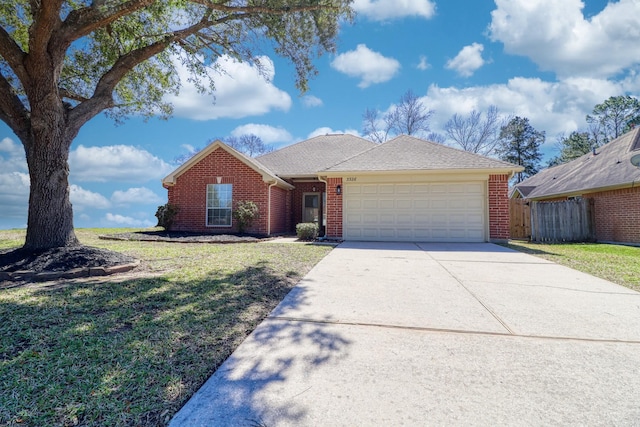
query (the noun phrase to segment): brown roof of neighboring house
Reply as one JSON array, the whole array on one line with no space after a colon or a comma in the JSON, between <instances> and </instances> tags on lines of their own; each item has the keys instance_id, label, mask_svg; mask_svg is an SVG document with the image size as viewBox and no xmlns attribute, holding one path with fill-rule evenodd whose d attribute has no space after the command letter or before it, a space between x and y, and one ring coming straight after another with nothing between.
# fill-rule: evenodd
<instances>
[{"instance_id":1,"label":"brown roof of neighboring house","mask_svg":"<svg viewBox=\"0 0 640 427\"><path fill-rule=\"evenodd\" d=\"M377 145L373 142L353 135L345 134L329 134L316 137L291 145L256 158L257 161L279 176L285 178L293 177L316 176L318 172L365 151Z\"/></svg>"},{"instance_id":2,"label":"brown roof of neighboring house","mask_svg":"<svg viewBox=\"0 0 640 427\"><path fill-rule=\"evenodd\" d=\"M502 171L521 171L522 167L506 162L446 146L442 144L424 140L410 136L402 135L386 142L375 146L364 152L326 169L326 172L363 172L386 171L437 170L475 170L498 169Z\"/></svg>"},{"instance_id":3,"label":"brown roof of neighboring house","mask_svg":"<svg viewBox=\"0 0 640 427\"><path fill-rule=\"evenodd\" d=\"M570 162L545 169L515 186L522 196L531 199L540 199L552 197L576 195L583 193L637 185L640 185L640 169L632 165L630 160L633 155L640 153L640 127L627 133L596 149L596 154L588 153Z\"/></svg>"}]
</instances>

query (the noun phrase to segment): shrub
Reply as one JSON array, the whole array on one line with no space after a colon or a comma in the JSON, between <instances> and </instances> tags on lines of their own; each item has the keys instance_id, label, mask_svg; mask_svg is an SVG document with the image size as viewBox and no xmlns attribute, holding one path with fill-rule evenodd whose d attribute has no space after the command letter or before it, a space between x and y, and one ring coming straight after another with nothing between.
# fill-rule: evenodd
<instances>
[{"instance_id":1,"label":"shrub","mask_svg":"<svg viewBox=\"0 0 640 427\"><path fill-rule=\"evenodd\" d=\"M178 206L167 203L167 204L159 206L157 210L155 215L158 220L157 226L163 227L167 231L171 229L174 219L177 214L179 210Z\"/></svg>"},{"instance_id":2,"label":"shrub","mask_svg":"<svg viewBox=\"0 0 640 427\"><path fill-rule=\"evenodd\" d=\"M300 223L296 225L296 233L298 238L302 240L310 240L314 239L318 237L319 229L318 224L314 223Z\"/></svg>"},{"instance_id":3,"label":"shrub","mask_svg":"<svg viewBox=\"0 0 640 427\"><path fill-rule=\"evenodd\" d=\"M237 224L239 233L242 233L249 227L252 225L253 221L257 218L259 213L259 209L257 205L252 201L238 201L232 215Z\"/></svg>"}]
</instances>

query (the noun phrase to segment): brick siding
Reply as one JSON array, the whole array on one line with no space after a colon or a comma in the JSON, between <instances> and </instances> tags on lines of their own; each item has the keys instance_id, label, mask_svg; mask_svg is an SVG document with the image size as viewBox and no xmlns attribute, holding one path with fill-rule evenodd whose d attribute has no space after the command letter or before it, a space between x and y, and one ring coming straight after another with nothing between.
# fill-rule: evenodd
<instances>
[{"instance_id":1,"label":"brick siding","mask_svg":"<svg viewBox=\"0 0 640 427\"><path fill-rule=\"evenodd\" d=\"M640 187L634 187L623 189L606 191L595 193L583 194L583 198L594 198L596 236L597 241L608 241L630 243L640 243Z\"/></svg>"},{"instance_id":2,"label":"brick siding","mask_svg":"<svg viewBox=\"0 0 640 427\"><path fill-rule=\"evenodd\" d=\"M289 210L288 209L289 204L288 201L291 191L276 187L271 187L271 228L270 230L271 234L281 234L289 231L287 218Z\"/></svg>"},{"instance_id":3,"label":"brick siding","mask_svg":"<svg viewBox=\"0 0 640 427\"><path fill-rule=\"evenodd\" d=\"M342 184L342 178L327 178L327 226L326 235L330 238L342 238L343 228L343 194L338 195L336 191L337 186L340 185L344 191Z\"/></svg>"},{"instance_id":4,"label":"brick siding","mask_svg":"<svg viewBox=\"0 0 640 427\"><path fill-rule=\"evenodd\" d=\"M195 164L176 179L176 183L168 188L168 202L179 207L172 230L215 233L223 233L238 232L234 220L231 227L206 227L206 188L208 184L217 184L219 176L222 184L233 184L233 202L252 200L259 206L259 216L245 232L260 234L267 234L268 211L267 207L268 193L268 184L264 182L260 174L221 148L218 148ZM274 189L272 196L277 193Z\"/></svg>"},{"instance_id":5,"label":"brick siding","mask_svg":"<svg viewBox=\"0 0 640 427\"><path fill-rule=\"evenodd\" d=\"M509 239L510 235L510 220L509 209L508 186L508 175L490 175L488 183L489 217L489 236L491 241L505 241Z\"/></svg>"}]
</instances>

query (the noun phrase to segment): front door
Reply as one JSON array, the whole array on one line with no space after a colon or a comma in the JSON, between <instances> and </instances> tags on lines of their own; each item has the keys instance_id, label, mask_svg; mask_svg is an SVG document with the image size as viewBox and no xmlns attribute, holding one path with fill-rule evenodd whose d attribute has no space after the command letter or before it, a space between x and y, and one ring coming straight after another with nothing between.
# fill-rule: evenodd
<instances>
[{"instance_id":1,"label":"front door","mask_svg":"<svg viewBox=\"0 0 640 427\"><path fill-rule=\"evenodd\" d=\"M315 223L319 225L320 213L320 193L303 193L303 222Z\"/></svg>"}]
</instances>

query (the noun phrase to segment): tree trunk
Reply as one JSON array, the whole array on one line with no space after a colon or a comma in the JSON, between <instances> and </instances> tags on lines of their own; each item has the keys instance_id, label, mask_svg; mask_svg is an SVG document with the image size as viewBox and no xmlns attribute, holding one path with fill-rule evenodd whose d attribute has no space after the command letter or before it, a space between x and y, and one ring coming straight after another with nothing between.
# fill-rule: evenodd
<instances>
[{"instance_id":1,"label":"tree trunk","mask_svg":"<svg viewBox=\"0 0 640 427\"><path fill-rule=\"evenodd\" d=\"M24 249L36 251L59 247L79 246L80 244L75 235L73 224L73 212L70 198L68 157L72 137L67 134L64 114L54 109L43 117L32 116L32 137L30 141L24 143L30 178L30 191L26 239Z\"/></svg>"}]
</instances>

